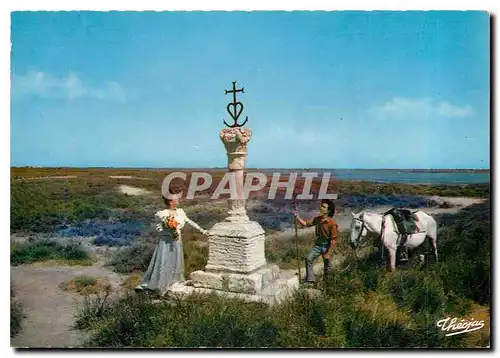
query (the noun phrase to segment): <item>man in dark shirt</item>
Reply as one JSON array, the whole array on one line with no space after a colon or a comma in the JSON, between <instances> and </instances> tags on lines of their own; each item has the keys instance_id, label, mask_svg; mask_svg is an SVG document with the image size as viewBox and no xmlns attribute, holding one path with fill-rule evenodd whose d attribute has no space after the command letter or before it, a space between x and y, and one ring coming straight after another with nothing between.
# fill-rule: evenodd
<instances>
[{"instance_id":1,"label":"man in dark shirt","mask_svg":"<svg viewBox=\"0 0 500 358\"><path fill-rule=\"evenodd\" d=\"M324 272L326 276L329 272L330 268L330 260L331 253L336 241L338 233L338 227L335 220L333 217L335 213L335 203L331 200L323 199L319 211L319 215L309 220L305 220L301 219L296 211L294 212L297 222L304 226L315 226L315 230L316 240L315 245L308 254L306 258L306 275L305 282L309 283L313 283L315 280L312 264L314 260L321 255L324 263Z\"/></svg>"}]
</instances>

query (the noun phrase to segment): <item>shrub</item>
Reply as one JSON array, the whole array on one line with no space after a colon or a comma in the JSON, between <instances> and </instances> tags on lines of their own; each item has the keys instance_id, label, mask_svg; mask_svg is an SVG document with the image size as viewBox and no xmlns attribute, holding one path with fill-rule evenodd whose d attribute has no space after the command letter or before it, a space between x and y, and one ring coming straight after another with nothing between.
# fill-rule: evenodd
<instances>
[{"instance_id":1,"label":"shrub","mask_svg":"<svg viewBox=\"0 0 500 358\"><path fill-rule=\"evenodd\" d=\"M193 295L185 299L155 302L146 295L130 295L106 305L100 312L98 320L91 318L95 316L95 309L83 308L79 315L80 327L95 331L87 345L94 347L262 347L279 347L288 344L295 346L319 345L318 332L327 328L321 326L325 323L321 316L326 312L321 312L322 303L316 303L304 294L297 294L286 306L270 307L263 304L224 299L215 295ZM289 308L295 308L293 314ZM100 306L96 303L90 307ZM92 321L96 324L86 324ZM294 334L300 332L300 337Z\"/></svg>"},{"instance_id":2,"label":"shrub","mask_svg":"<svg viewBox=\"0 0 500 358\"><path fill-rule=\"evenodd\" d=\"M403 307L413 313L427 313L438 316L444 313L446 298L443 287L443 283L439 275L428 271L420 271L410 270L398 272L390 277L387 281L388 290L393 298L398 307Z\"/></svg>"},{"instance_id":3,"label":"shrub","mask_svg":"<svg viewBox=\"0 0 500 358\"><path fill-rule=\"evenodd\" d=\"M84 298L83 304L77 312L75 316L75 321L74 328L81 330L91 330L97 327L103 318L105 318L111 311L112 305L110 300L111 288L109 284L104 291L86 294Z\"/></svg>"},{"instance_id":4,"label":"shrub","mask_svg":"<svg viewBox=\"0 0 500 358\"><path fill-rule=\"evenodd\" d=\"M356 297L352 313L346 320L346 338L348 347L410 347L415 346L418 334L415 330L416 327L411 316L397 309L390 297L378 294L374 292L370 292L364 295Z\"/></svg>"},{"instance_id":5,"label":"shrub","mask_svg":"<svg viewBox=\"0 0 500 358\"><path fill-rule=\"evenodd\" d=\"M79 263L87 262L91 259L88 253L80 244L73 243L64 245L52 240L44 239L39 239L16 245L11 251L11 264L16 265L38 261L55 260L62 260L73 261Z\"/></svg>"},{"instance_id":6,"label":"shrub","mask_svg":"<svg viewBox=\"0 0 500 358\"><path fill-rule=\"evenodd\" d=\"M188 275L192 272L198 270L203 270L207 264L208 256L208 245L204 245L200 244L201 241L196 241L197 234L192 233L191 235L184 235L183 241L184 257L184 262L185 274Z\"/></svg>"},{"instance_id":7,"label":"shrub","mask_svg":"<svg viewBox=\"0 0 500 358\"><path fill-rule=\"evenodd\" d=\"M63 290L78 293L82 295L87 295L92 293L96 293L108 290L109 283L104 280L89 276L82 275L84 276L78 276L68 281L62 283L58 286Z\"/></svg>"},{"instance_id":8,"label":"shrub","mask_svg":"<svg viewBox=\"0 0 500 358\"><path fill-rule=\"evenodd\" d=\"M116 210L124 210L133 211L141 207L142 199L123 195L114 191L114 184L108 180L103 181L92 177L82 177L69 180L43 181L11 181L11 231L17 231L50 232L91 219L106 219L112 216Z\"/></svg>"},{"instance_id":9,"label":"shrub","mask_svg":"<svg viewBox=\"0 0 500 358\"><path fill-rule=\"evenodd\" d=\"M155 249L155 244L149 243L139 243L130 247L122 248L116 252L114 256L108 264L113 267L113 271L120 273L130 273L135 271L139 271L143 272L146 271Z\"/></svg>"},{"instance_id":10,"label":"shrub","mask_svg":"<svg viewBox=\"0 0 500 358\"><path fill-rule=\"evenodd\" d=\"M489 304L491 300L491 238L490 203L486 202L465 208L455 215L444 215L438 218L439 225L445 227L438 233L440 260L439 269L446 292L451 291L474 300L481 304Z\"/></svg>"},{"instance_id":11,"label":"shrub","mask_svg":"<svg viewBox=\"0 0 500 358\"><path fill-rule=\"evenodd\" d=\"M142 274L138 272L133 272L131 275L126 278L125 278L121 284L122 287L129 291L134 290L137 285L139 285Z\"/></svg>"},{"instance_id":12,"label":"shrub","mask_svg":"<svg viewBox=\"0 0 500 358\"><path fill-rule=\"evenodd\" d=\"M23 307L22 303L15 299L15 293L13 285L11 283L10 296L10 337L12 338L18 335L22 328L22 322L26 317Z\"/></svg>"},{"instance_id":13,"label":"shrub","mask_svg":"<svg viewBox=\"0 0 500 358\"><path fill-rule=\"evenodd\" d=\"M311 233L307 235L300 235L298 239L298 253L299 257L297 258L296 239L295 237L278 241L279 240L267 240L265 243L265 255L268 262L277 264L282 269L297 269L297 259L302 267L304 264L304 260L309 250L314 246L314 237Z\"/></svg>"}]
</instances>

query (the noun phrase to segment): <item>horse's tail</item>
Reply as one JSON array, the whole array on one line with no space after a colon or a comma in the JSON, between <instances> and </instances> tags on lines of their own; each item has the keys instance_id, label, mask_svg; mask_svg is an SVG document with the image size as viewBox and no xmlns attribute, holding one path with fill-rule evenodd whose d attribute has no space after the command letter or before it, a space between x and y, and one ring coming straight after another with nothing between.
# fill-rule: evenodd
<instances>
[{"instance_id":1,"label":"horse's tail","mask_svg":"<svg viewBox=\"0 0 500 358\"><path fill-rule=\"evenodd\" d=\"M436 262L438 262L438 258L437 239L437 224L434 218L430 215L426 214L427 216L426 224L427 226L426 238L427 238L432 246L433 251Z\"/></svg>"}]
</instances>

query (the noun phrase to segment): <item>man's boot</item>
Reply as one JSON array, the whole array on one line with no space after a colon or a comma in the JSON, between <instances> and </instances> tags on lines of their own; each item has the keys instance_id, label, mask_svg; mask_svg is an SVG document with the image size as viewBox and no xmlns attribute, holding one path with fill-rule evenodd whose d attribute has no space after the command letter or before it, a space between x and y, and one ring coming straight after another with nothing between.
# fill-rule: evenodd
<instances>
[{"instance_id":1,"label":"man's boot","mask_svg":"<svg viewBox=\"0 0 500 358\"><path fill-rule=\"evenodd\" d=\"M305 260L306 268L306 272L305 279L303 283L306 284L314 284L315 280L315 277L313 269L313 262L307 258Z\"/></svg>"},{"instance_id":2,"label":"man's boot","mask_svg":"<svg viewBox=\"0 0 500 358\"><path fill-rule=\"evenodd\" d=\"M324 279L326 279L329 275L331 271L331 267L329 259L327 259L323 258L324 268Z\"/></svg>"}]
</instances>

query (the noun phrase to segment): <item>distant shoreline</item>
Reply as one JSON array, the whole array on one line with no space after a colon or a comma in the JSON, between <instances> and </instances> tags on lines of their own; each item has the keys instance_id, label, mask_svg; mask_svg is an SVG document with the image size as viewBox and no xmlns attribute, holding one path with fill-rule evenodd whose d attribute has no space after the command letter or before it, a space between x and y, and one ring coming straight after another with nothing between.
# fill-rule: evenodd
<instances>
[{"instance_id":1,"label":"distant shoreline","mask_svg":"<svg viewBox=\"0 0 500 358\"><path fill-rule=\"evenodd\" d=\"M263 171L280 170L291 171L295 170L300 171L312 171L316 170L325 171L333 171L337 170L342 171L354 171L358 172L367 171L385 171L411 173L490 173L492 169L454 169L450 168L446 169L397 169L389 168L391 169L383 168L371 169L359 168L244 168L247 170ZM181 170L190 171L202 170L213 171L224 171L228 169L224 167L218 168L187 168L165 167L109 167L105 166L85 167L53 166L55 167L33 166L11 166L11 168L20 169L55 169L62 170L66 169L70 170L87 169L98 169L103 170L107 169L112 170L166 170L171 171L176 170L183 171Z\"/></svg>"},{"instance_id":2,"label":"distant shoreline","mask_svg":"<svg viewBox=\"0 0 500 358\"><path fill-rule=\"evenodd\" d=\"M463 169L443 171L437 170L430 170L424 171L419 169L399 171L393 169L389 170L385 169L378 170L368 169L357 170L299 169L260 169L248 168L245 173L260 173L267 177L268 183L278 173L284 178L289 176L293 173L299 174L299 181L303 181L304 177L300 174L309 173L315 173L315 182L321 182L324 173L330 173L330 180L337 182L392 184L421 185L446 185L450 186L463 185L490 185L491 175L488 170L471 170L467 171ZM170 168L166 169L138 168L131 169L107 168L43 168L11 167L11 180L39 180L43 179L64 180L76 180L83 177L91 178L104 177L109 177L109 180L131 180L140 181L148 180L159 181L164 179L169 174L176 172L184 173L187 180L194 173L206 172L218 183L229 170L225 168L198 169Z\"/></svg>"}]
</instances>

